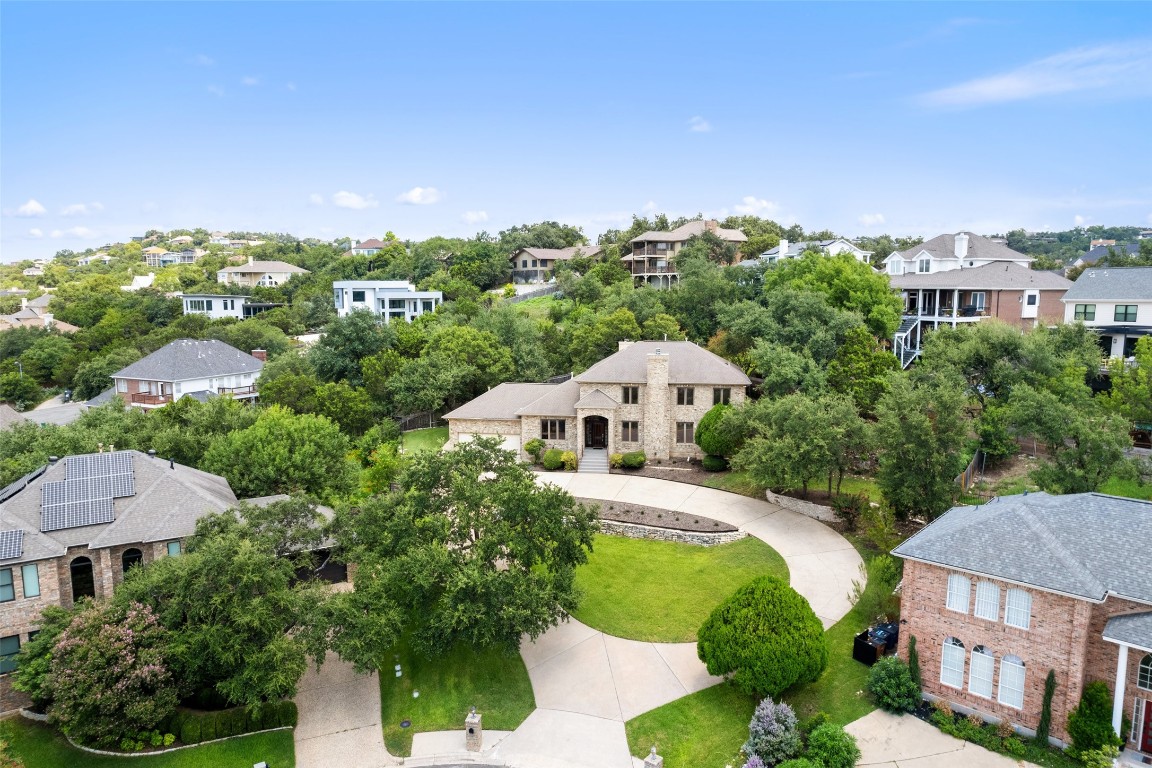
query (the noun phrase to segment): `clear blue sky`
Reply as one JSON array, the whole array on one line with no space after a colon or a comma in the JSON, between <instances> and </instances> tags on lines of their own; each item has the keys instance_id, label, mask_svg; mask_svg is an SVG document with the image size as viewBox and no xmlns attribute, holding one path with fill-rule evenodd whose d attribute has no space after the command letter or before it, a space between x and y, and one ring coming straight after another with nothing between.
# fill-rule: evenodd
<instances>
[{"instance_id":1,"label":"clear blue sky","mask_svg":"<svg viewBox=\"0 0 1152 768\"><path fill-rule=\"evenodd\" d=\"M413 3L2 3L0 9L0 260L8 261L121 240L152 227L276 231L321 237L468 235L547 218L582 225L589 235L628 223L631 213L658 210L674 215L753 213L849 235L880 233L932 235L955 230L1058 229L1093 223L1152 226L1152 3L485 4Z\"/></svg>"}]
</instances>

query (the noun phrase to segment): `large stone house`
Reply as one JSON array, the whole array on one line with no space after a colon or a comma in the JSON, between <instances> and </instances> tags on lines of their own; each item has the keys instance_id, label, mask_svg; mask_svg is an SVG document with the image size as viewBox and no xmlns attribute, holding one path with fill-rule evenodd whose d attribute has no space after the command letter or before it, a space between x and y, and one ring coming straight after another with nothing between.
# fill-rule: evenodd
<instances>
[{"instance_id":1,"label":"large stone house","mask_svg":"<svg viewBox=\"0 0 1152 768\"><path fill-rule=\"evenodd\" d=\"M609 454L643 450L652 459L700 457L701 452L694 442L695 429L701 417L716 403L742 404L750 380L740 368L689 341L624 341L618 351L572 379L558 384L504 383L447 414L450 446L478 435L503 437L506 446L527 458L521 447L531 439L542 438L549 448L573 451L582 461L590 451Z\"/></svg>"},{"instance_id":2,"label":"large stone house","mask_svg":"<svg viewBox=\"0 0 1152 768\"><path fill-rule=\"evenodd\" d=\"M213 395L228 396L238 399L253 399L258 395L256 383L262 370L266 353L262 350L253 350L254 355L246 353L218 340L178 339L147 356L112 374L115 391L127 404L146 409L161 407L184 396L190 396L202 401Z\"/></svg>"},{"instance_id":3,"label":"large stone house","mask_svg":"<svg viewBox=\"0 0 1152 768\"><path fill-rule=\"evenodd\" d=\"M542 283L550 280L558 262L567 261L577 257L597 257L603 249L599 246L582 245L557 249L528 247L519 249L511 255L513 281L517 283Z\"/></svg>"},{"instance_id":4,"label":"large stone house","mask_svg":"<svg viewBox=\"0 0 1152 768\"><path fill-rule=\"evenodd\" d=\"M1106 356L1116 358L1134 356L1136 342L1142 337L1152 335L1152 267L1092 267L1083 271L1063 296L1063 317L1066 322L1079 321L1100 333L1100 342Z\"/></svg>"},{"instance_id":5,"label":"large stone house","mask_svg":"<svg viewBox=\"0 0 1152 768\"><path fill-rule=\"evenodd\" d=\"M990 721L1006 720L1025 733L1033 733L1039 721L1047 673L1054 670L1057 687L1052 702L1051 735L1067 741L1067 717L1077 704L1087 682L1106 681L1113 697L1112 724L1119 734L1125 716L1133 722L1125 748L1152 759L1152 546L1152 503L1092 493L1057 496L1039 493L998 498L982 506L954 508L893 550L904 562L899 653L906 659L909 639L916 636L925 696L950 702L958 711L975 712Z\"/></svg>"},{"instance_id":6,"label":"large stone house","mask_svg":"<svg viewBox=\"0 0 1152 768\"><path fill-rule=\"evenodd\" d=\"M643 233L630 241L631 253L621 258L632 274L637 285L647 284L656 287L668 287L679 278L674 259L690 239L708 232L729 243L736 244L747 242L747 238L741 230L720 228L716 220L693 220L671 231L651 231Z\"/></svg>"}]
</instances>

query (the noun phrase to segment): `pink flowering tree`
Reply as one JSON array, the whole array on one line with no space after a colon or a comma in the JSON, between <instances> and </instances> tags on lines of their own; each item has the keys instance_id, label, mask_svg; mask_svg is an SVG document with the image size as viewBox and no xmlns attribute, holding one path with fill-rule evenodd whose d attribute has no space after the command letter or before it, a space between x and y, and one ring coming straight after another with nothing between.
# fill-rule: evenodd
<instances>
[{"instance_id":1,"label":"pink flowering tree","mask_svg":"<svg viewBox=\"0 0 1152 768\"><path fill-rule=\"evenodd\" d=\"M98 745L113 745L142 731L153 730L178 704L177 689L167 665L164 650L168 634L149 607L137 603L126 605L88 604L79 611L59 637L53 649L47 683L51 690L52 702L48 709L49 716L67 735L81 742Z\"/></svg>"}]
</instances>

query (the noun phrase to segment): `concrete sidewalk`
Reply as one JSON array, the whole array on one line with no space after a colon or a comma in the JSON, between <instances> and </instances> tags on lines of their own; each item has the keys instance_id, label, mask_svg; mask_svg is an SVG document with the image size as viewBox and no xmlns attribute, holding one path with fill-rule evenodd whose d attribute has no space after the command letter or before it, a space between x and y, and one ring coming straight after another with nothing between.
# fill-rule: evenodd
<instances>
[{"instance_id":1,"label":"concrete sidewalk","mask_svg":"<svg viewBox=\"0 0 1152 768\"><path fill-rule=\"evenodd\" d=\"M300 717L294 735L297 768L375 768L400 764L384 748L378 675L359 675L350 664L330 652L320 670L310 668L301 679L295 699Z\"/></svg>"},{"instance_id":2,"label":"concrete sidewalk","mask_svg":"<svg viewBox=\"0 0 1152 768\"><path fill-rule=\"evenodd\" d=\"M932 725L910 715L899 716L878 710L846 726L845 730L856 737L862 754L857 766L874 766L878 768L1014 768L1033 765L992 752L982 747L944 734Z\"/></svg>"}]
</instances>

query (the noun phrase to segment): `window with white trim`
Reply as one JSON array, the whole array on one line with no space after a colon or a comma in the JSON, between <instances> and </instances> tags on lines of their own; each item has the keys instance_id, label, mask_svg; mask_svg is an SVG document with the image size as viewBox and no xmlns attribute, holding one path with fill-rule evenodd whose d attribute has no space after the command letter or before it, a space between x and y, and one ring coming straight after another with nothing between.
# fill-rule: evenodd
<instances>
[{"instance_id":1,"label":"window with white trim","mask_svg":"<svg viewBox=\"0 0 1152 768\"><path fill-rule=\"evenodd\" d=\"M1011 588L1007 590L1005 608L1005 624L1026 630L1030 628L1030 616L1032 599L1030 593L1018 588Z\"/></svg>"},{"instance_id":2,"label":"window with white trim","mask_svg":"<svg viewBox=\"0 0 1152 768\"><path fill-rule=\"evenodd\" d=\"M982 645L976 645L972 651L971 656L969 675L969 692L984 698L991 698L993 689L993 678L995 666L995 656Z\"/></svg>"},{"instance_id":3,"label":"window with white trim","mask_svg":"<svg viewBox=\"0 0 1152 768\"><path fill-rule=\"evenodd\" d=\"M1009 655L1004 657L1001 662L998 701L1002 704L1018 709L1022 709L1024 696L1025 672L1025 665L1022 659L1016 656Z\"/></svg>"},{"instance_id":4,"label":"window with white trim","mask_svg":"<svg viewBox=\"0 0 1152 768\"><path fill-rule=\"evenodd\" d=\"M944 642L942 647L941 668L941 683L950 687L962 689L963 685L965 657L965 652L963 643L955 638L949 636Z\"/></svg>"},{"instance_id":5,"label":"window with white trim","mask_svg":"<svg viewBox=\"0 0 1152 768\"><path fill-rule=\"evenodd\" d=\"M957 574L950 574L948 579L946 607L950 610L968 614L971 588L971 580L967 577Z\"/></svg>"},{"instance_id":6,"label":"window with white trim","mask_svg":"<svg viewBox=\"0 0 1152 768\"><path fill-rule=\"evenodd\" d=\"M889 263L889 273L893 275L901 275L901 262L894 260Z\"/></svg>"},{"instance_id":7,"label":"window with white trim","mask_svg":"<svg viewBox=\"0 0 1152 768\"><path fill-rule=\"evenodd\" d=\"M992 621L997 621L999 617L999 606L1000 588L995 584L988 581L978 581L976 588L976 596L974 612L974 616Z\"/></svg>"},{"instance_id":8,"label":"window with white trim","mask_svg":"<svg viewBox=\"0 0 1152 768\"><path fill-rule=\"evenodd\" d=\"M929 273L931 269L931 259L921 259L918 264L918 269L919 273Z\"/></svg>"},{"instance_id":9,"label":"window with white trim","mask_svg":"<svg viewBox=\"0 0 1152 768\"><path fill-rule=\"evenodd\" d=\"M1137 686L1142 689L1152 691L1152 653L1144 656L1139 665L1137 679Z\"/></svg>"}]
</instances>

